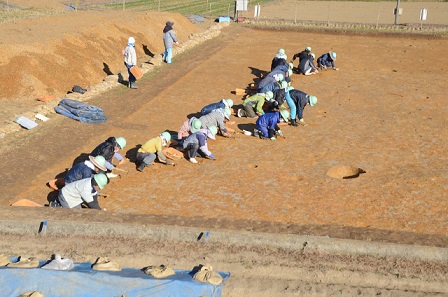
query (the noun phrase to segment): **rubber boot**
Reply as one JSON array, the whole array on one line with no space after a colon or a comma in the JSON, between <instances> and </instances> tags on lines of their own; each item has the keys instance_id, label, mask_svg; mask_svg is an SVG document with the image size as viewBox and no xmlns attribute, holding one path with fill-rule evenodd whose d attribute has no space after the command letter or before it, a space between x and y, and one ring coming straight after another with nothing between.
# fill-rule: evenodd
<instances>
[{"instance_id":1,"label":"rubber boot","mask_svg":"<svg viewBox=\"0 0 448 297\"><path fill-rule=\"evenodd\" d=\"M130 84L130 88L132 89L136 89L139 87L137 86L136 86L134 82L131 82Z\"/></svg>"},{"instance_id":2,"label":"rubber boot","mask_svg":"<svg viewBox=\"0 0 448 297\"><path fill-rule=\"evenodd\" d=\"M146 163L142 162L137 168L138 171L143 172L145 168L147 165Z\"/></svg>"},{"instance_id":3,"label":"rubber boot","mask_svg":"<svg viewBox=\"0 0 448 297\"><path fill-rule=\"evenodd\" d=\"M299 125L297 124L295 119L291 119L291 124L292 126L296 127Z\"/></svg>"}]
</instances>

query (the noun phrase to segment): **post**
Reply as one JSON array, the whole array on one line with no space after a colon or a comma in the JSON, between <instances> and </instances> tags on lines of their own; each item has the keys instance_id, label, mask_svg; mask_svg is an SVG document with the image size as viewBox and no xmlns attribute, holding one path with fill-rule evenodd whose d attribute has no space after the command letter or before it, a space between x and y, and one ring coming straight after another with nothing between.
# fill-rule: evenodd
<instances>
[{"instance_id":1,"label":"post","mask_svg":"<svg viewBox=\"0 0 448 297\"><path fill-rule=\"evenodd\" d=\"M160 0L158 2L158 12L160 12Z\"/></svg>"},{"instance_id":2,"label":"post","mask_svg":"<svg viewBox=\"0 0 448 297\"><path fill-rule=\"evenodd\" d=\"M427 17L427 10L428 9L424 8L420 11L420 18L421 24L420 29L422 30L423 21L425 21Z\"/></svg>"},{"instance_id":3,"label":"post","mask_svg":"<svg viewBox=\"0 0 448 297\"><path fill-rule=\"evenodd\" d=\"M329 26L330 13L331 5L329 1L328 7L328 11L327 22L327 26Z\"/></svg>"},{"instance_id":4,"label":"post","mask_svg":"<svg viewBox=\"0 0 448 297\"><path fill-rule=\"evenodd\" d=\"M395 20L394 24L397 25L398 25L398 18L399 12L400 0L397 0L397 5L395 11Z\"/></svg>"},{"instance_id":5,"label":"post","mask_svg":"<svg viewBox=\"0 0 448 297\"><path fill-rule=\"evenodd\" d=\"M230 17L230 3L228 6L228 12L227 16Z\"/></svg>"},{"instance_id":6,"label":"post","mask_svg":"<svg viewBox=\"0 0 448 297\"><path fill-rule=\"evenodd\" d=\"M125 10L125 0L123 0L123 10Z\"/></svg>"},{"instance_id":7,"label":"post","mask_svg":"<svg viewBox=\"0 0 448 297\"><path fill-rule=\"evenodd\" d=\"M381 6L381 2L379 5L377 18L376 27L377 28L378 28L380 15Z\"/></svg>"},{"instance_id":8,"label":"post","mask_svg":"<svg viewBox=\"0 0 448 297\"><path fill-rule=\"evenodd\" d=\"M296 25L297 21L297 4L296 2L295 13L295 18L294 22Z\"/></svg>"}]
</instances>

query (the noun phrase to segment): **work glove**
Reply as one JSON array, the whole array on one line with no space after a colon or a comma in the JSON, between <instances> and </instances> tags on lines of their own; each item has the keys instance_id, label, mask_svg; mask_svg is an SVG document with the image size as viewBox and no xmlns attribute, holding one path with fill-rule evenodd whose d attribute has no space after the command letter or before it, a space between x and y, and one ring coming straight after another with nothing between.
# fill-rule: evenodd
<instances>
[{"instance_id":1,"label":"work glove","mask_svg":"<svg viewBox=\"0 0 448 297\"><path fill-rule=\"evenodd\" d=\"M275 134L282 136L283 136L283 134L281 130L279 130L275 132L277 133Z\"/></svg>"},{"instance_id":2,"label":"work glove","mask_svg":"<svg viewBox=\"0 0 448 297\"><path fill-rule=\"evenodd\" d=\"M303 126L307 126L309 124L305 123L305 122L303 118L299 120L300 124Z\"/></svg>"},{"instance_id":3,"label":"work glove","mask_svg":"<svg viewBox=\"0 0 448 297\"><path fill-rule=\"evenodd\" d=\"M207 156L207 158L212 160L216 160L215 156L213 154L209 154L211 155Z\"/></svg>"},{"instance_id":4,"label":"work glove","mask_svg":"<svg viewBox=\"0 0 448 297\"><path fill-rule=\"evenodd\" d=\"M169 165L175 166L175 163L168 159L166 159L166 164Z\"/></svg>"},{"instance_id":5,"label":"work glove","mask_svg":"<svg viewBox=\"0 0 448 297\"><path fill-rule=\"evenodd\" d=\"M272 141L276 141L276 138L275 137L271 137L270 140Z\"/></svg>"}]
</instances>

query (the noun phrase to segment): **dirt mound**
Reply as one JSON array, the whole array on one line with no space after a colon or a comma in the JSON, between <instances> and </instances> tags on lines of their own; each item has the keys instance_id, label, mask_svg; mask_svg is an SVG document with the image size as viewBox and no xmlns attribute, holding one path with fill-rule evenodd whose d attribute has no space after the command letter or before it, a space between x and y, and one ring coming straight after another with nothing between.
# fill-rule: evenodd
<instances>
[{"instance_id":1,"label":"dirt mound","mask_svg":"<svg viewBox=\"0 0 448 297\"><path fill-rule=\"evenodd\" d=\"M353 178L358 177L360 173L364 173L366 172L362 169L351 165L339 165L331 167L327 172L327 175L334 178L343 179Z\"/></svg>"}]
</instances>

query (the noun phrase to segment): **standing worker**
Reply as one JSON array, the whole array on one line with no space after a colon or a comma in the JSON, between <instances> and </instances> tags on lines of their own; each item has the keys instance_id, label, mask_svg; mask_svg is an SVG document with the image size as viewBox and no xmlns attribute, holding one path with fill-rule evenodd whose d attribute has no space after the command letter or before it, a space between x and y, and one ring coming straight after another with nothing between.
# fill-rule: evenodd
<instances>
[{"instance_id":1,"label":"standing worker","mask_svg":"<svg viewBox=\"0 0 448 297\"><path fill-rule=\"evenodd\" d=\"M172 48L173 44L175 44L180 47L182 47L179 43L176 36L173 28L171 27L175 24L173 23L175 22L167 21L165 26L163 30L163 38L165 49L165 51L163 55L163 61L167 63L168 64L172 64Z\"/></svg>"},{"instance_id":2,"label":"standing worker","mask_svg":"<svg viewBox=\"0 0 448 297\"><path fill-rule=\"evenodd\" d=\"M124 63L126 66L128 70L129 77L128 82L129 80L129 85L128 83L129 88L136 89L139 87L135 85L136 77L131 73L130 69L137 64L137 58L135 48L135 41L134 37L129 37L127 46L124 50L123 52L124 58Z\"/></svg>"}]
</instances>

